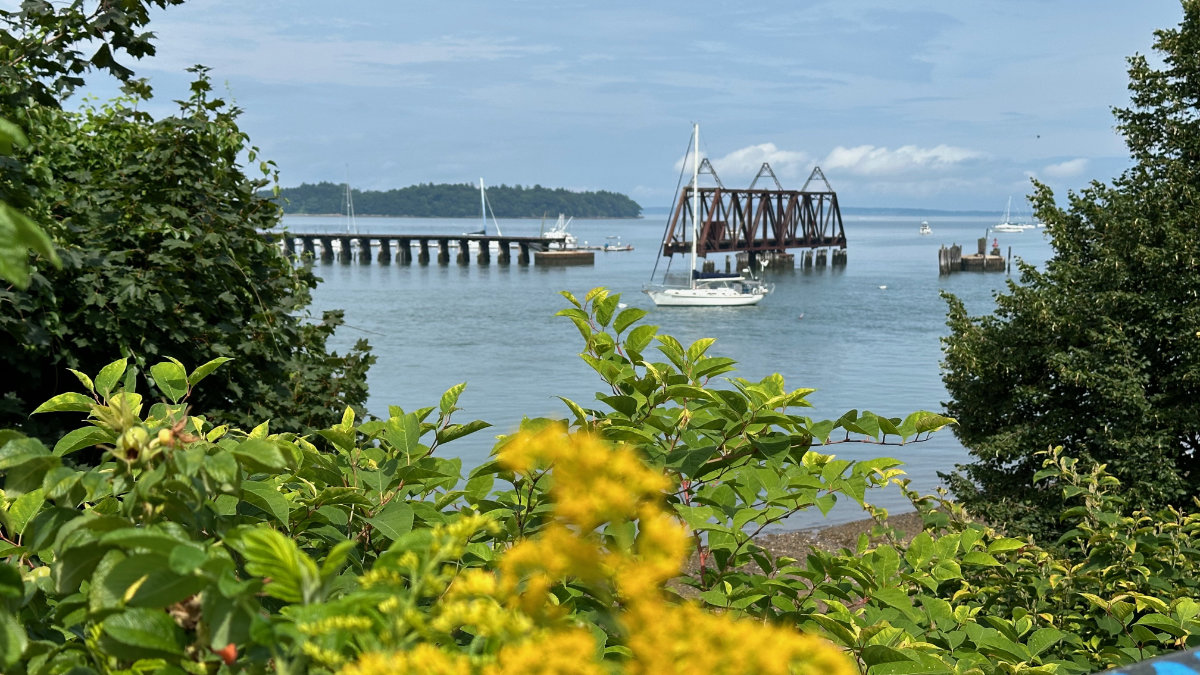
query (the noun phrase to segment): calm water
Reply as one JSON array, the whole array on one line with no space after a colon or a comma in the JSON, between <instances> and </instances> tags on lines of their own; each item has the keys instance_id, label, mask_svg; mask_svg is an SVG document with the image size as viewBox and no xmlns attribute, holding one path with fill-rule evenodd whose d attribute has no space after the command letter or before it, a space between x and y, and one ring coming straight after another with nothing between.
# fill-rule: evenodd
<instances>
[{"instance_id":1,"label":"calm water","mask_svg":"<svg viewBox=\"0 0 1200 675\"><path fill-rule=\"evenodd\" d=\"M447 445L470 468L485 460L497 434L510 433L523 416L569 416L558 395L590 407L602 382L577 356L583 343L571 322L553 315L567 304L557 293L566 289L579 296L599 285L622 294L622 302L650 311L645 320L686 344L703 337L718 338L710 353L739 361L737 376L755 380L778 371L790 388L815 388L806 414L815 419L836 418L851 407L897 418L916 410L940 411L947 396L940 379L941 337L946 334L943 290L960 296L974 315L992 311L994 291L1004 288L1006 274L959 274L938 278L936 253L940 244L960 243L968 253L995 218L930 218L932 236L918 236L919 217L847 217L848 264L845 268L767 273L776 290L758 306L737 308L656 308L640 290L654 267L666 217L656 216L638 220L575 221L570 228L580 240L602 245L611 235L635 246L632 252L597 253L594 267L482 266L426 266L317 264L315 271L324 281L314 292L314 310L344 308L347 322L334 345L341 350L362 336L370 341L378 361L370 372L368 410L384 417L390 404L409 410L436 405L445 389L466 381L456 422L484 419L495 427ZM968 458L964 449L947 429L926 442L902 446L843 444L827 449L848 459L889 455L903 460L915 486L928 492L940 484L936 474ZM458 233L480 229L478 220L363 218L357 224L360 231L376 233ZM1017 234L993 234L1003 250L1041 266L1051 248L1039 229ZM335 217L288 217L284 222L294 232L345 232L345 221ZM542 223L529 220L499 221L505 234L537 234ZM897 492L876 494L873 501L898 512L912 509ZM836 507L827 523L861 518L858 509ZM819 512L788 524L797 528L821 523ZM678 258L673 271L687 264Z\"/></svg>"}]
</instances>

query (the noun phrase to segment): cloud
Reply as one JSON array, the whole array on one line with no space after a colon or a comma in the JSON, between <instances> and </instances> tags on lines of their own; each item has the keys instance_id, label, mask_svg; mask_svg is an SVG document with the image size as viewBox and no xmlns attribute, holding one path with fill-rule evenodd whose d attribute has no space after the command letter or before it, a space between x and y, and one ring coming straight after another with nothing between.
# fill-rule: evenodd
<instances>
[{"instance_id":1,"label":"cloud","mask_svg":"<svg viewBox=\"0 0 1200 675\"><path fill-rule=\"evenodd\" d=\"M871 145L862 145L851 148L839 146L833 149L820 164L824 170L842 170L859 175L874 176L899 175L914 170L938 170L949 169L968 161L983 158L985 154L969 149L943 145L930 148L921 148L914 145L906 145L892 150L886 147L878 147Z\"/></svg>"},{"instance_id":2,"label":"cloud","mask_svg":"<svg viewBox=\"0 0 1200 675\"><path fill-rule=\"evenodd\" d=\"M1055 178L1066 178L1080 175L1086 170L1088 162L1087 158L1078 158L1066 161L1046 166L1042 169L1042 173L1047 176Z\"/></svg>"},{"instance_id":3,"label":"cloud","mask_svg":"<svg viewBox=\"0 0 1200 675\"><path fill-rule=\"evenodd\" d=\"M376 87L425 84L432 78L423 68L440 65L479 64L484 62L525 58L554 51L549 45L525 43L516 38L485 35L443 35L416 41L353 39L333 35L314 37L272 32L250 22L243 26L200 20L181 22L167 19L155 25L162 46L156 58L139 65L141 69L178 72L197 62L204 62L222 77L234 76L274 83L305 84L331 84Z\"/></svg>"},{"instance_id":4,"label":"cloud","mask_svg":"<svg viewBox=\"0 0 1200 675\"><path fill-rule=\"evenodd\" d=\"M739 182L743 178L747 180L758 173L763 163L768 163L777 176L794 176L805 174L813 161L805 152L781 150L773 143L768 142L749 146L733 151L720 158L709 158L712 164L727 183L729 178ZM692 159L690 152L687 157L675 164L676 170L691 166Z\"/></svg>"}]
</instances>

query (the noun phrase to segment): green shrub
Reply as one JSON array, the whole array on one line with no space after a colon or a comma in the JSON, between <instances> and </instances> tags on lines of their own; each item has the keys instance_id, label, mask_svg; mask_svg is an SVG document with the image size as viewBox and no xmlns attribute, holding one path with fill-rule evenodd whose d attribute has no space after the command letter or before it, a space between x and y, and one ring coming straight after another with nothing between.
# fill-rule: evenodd
<instances>
[{"instance_id":1,"label":"green shrub","mask_svg":"<svg viewBox=\"0 0 1200 675\"><path fill-rule=\"evenodd\" d=\"M564 311L585 337L584 355L614 392L599 396L604 411L565 401L572 420L531 419L497 445L494 458L462 478L460 461L441 457L441 446L488 425L453 420L462 384L447 392L437 406L359 423L348 408L340 423L317 432L329 451L319 451L310 436L273 432L265 423L245 433L189 413L193 389L225 362L217 359L191 371L171 359L148 369L165 399L149 405L135 390L136 372L119 359L92 377L76 372L84 392L57 395L37 413L87 413L89 423L62 436L52 449L16 431L0 432L0 668L17 673L247 672L379 672L413 660L472 672L516 672L537 664L547 673L582 669L657 673L670 665L717 672L814 672L842 668L839 655L801 633L824 635L872 674L931 672L1086 672L1197 644L1197 516L1173 511L1126 514L1102 466L1082 471L1074 460L1048 452L1039 479L1066 496L1068 533L1053 551L971 521L945 496L911 496L926 526L907 543L868 502L869 490L905 483L894 459L853 463L814 451L813 445L911 440L953 420L925 412L895 420L853 411L835 421L815 422L790 413L810 391L786 392L780 379L711 381L734 363L707 355L711 340L684 347L649 326L636 326L641 310L616 312L618 297L597 289ZM863 538L855 551L813 551L804 562L775 557L751 536L763 526L806 508L826 509L839 497L857 502L879 519L877 546ZM690 551L705 557L702 568L675 580L695 589L698 599L684 603L667 584ZM76 467L72 457L89 446L102 448L107 459L98 467ZM652 341L666 361L646 360ZM776 643L793 656L771 660Z\"/></svg>"}]
</instances>

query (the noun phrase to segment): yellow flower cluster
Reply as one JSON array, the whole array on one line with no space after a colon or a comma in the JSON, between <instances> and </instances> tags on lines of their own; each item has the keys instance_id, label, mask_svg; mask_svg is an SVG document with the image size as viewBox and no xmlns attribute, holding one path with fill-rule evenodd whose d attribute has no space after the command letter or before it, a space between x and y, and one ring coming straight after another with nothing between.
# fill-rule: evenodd
<instances>
[{"instance_id":1,"label":"yellow flower cluster","mask_svg":"<svg viewBox=\"0 0 1200 675\"><path fill-rule=\"evenodd\" d=\"M307 635L323 635L335 631L348 631L352 632L368 630L373 627L373 622L367 617L339 615L325 618L317 621L297 624L297 629Z\"/></svg>"},{"instance_id":2,"label":"yellow flower cluster","mask_svg":"<svg viewBox=\"0 0 1200 675\"><path fill-rule=\"evenodd\" d=\"M410 650L385 653L375 652L365 654L356 662L339 671L341 675L374 675L413 674L419 673L425 675L473 675L472 660L464 654L445 651L433 644L424 643L417 645Z\"/></svg>"},{"instance_id":3,"label":"yellow flower cluster","mask_svg":"<svg viewBox=\"0 0 1200 675\"><path fill-rule=\"evenodd\" d=\"M536 535L518 543L501 557L496 572L474 569L447 575L452 579L433 608L422 643L406 651L367 654L340 672L349 675L378 675L391 672L472 673L482 675L596 673L800 673L850 675L856 671L839 649L822 639L762 623L708 612L695 605L670 604L663 593L664 583L678 575L691 547L686 529L665 510L662 498L670 483L664 475L647 467L634 452L586 435L569 435L561 426L515 437L498 455L504 466L528 476L540 469L549 468L553 520ZM631 657L622 661L605 661L597 638L574 622L550 590L567 581L581 582L615 599L610 619L620 627ZM450 635L465 626L471 634L491 640L495 650L470 656L429 643L432 634ZM471 515L433 535L442 554L462 552L452 541L465 542L487 522ZM597 529L602 525L635 527L632 548L616 546Z\"/></svg>"},{"instance_id":4,"label":"yellow flower cluster","mask_svg":"<svg viewBox=\"0 0 1200 675\"><path fill-rule=\"evenodd\" d=\"M562 426L550 426L540 431L515 437L500 451L498 458L502 464L518 473L527 474L539 467L553 466L550 492L556 518L565 523L576 525L583 531L591 530L605 522L635 518L642 503L660 501L663 493L671 484L665 475L649 470L633 451L625 448L613 448L598 438L584 434L569 435Z\"/></svg>"},{"instance_id":5,"label":"yellow flower cluster","mask_svg":"<svg viewBox=\"0 0 1200 675\"><path fill-rule=\"evenodd\" d=\"M634 654L625 671L633 675L660 675L702 673L713 675L787 675L791 673L810 673L814 675L856 675L858 671L838 648L821 638L755 621L710 613L694 605L669 605L665 603L642 602L633 604L622 618L628 633L628 646Z\"/></svg>"}]
</instances>

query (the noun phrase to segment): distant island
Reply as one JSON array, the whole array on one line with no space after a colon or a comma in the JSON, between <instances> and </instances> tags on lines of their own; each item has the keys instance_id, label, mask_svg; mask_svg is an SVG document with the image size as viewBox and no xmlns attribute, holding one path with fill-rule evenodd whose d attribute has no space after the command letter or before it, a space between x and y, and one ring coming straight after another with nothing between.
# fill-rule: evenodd
<instances>
[{"instance_id":1,"label":"distant island","mask_svg":"<svg viewBox=\"0 0 1200 675\"><path fill-rule=\"evenodd\" d=\"M560 188L553 189L535 185L531 187L499 185L486 187L487 201L495 218L553 218L562 213L577 218L639 218L643 208L627 196L609 191L575 192ZM470 184L433 184L429 183L384 191L352 190L355 215L405 217L444 217L465 218L481 216L479 186ZM276 200L287 214L339 214L345 212L345 185L327 182L282 188Z\"/></svg>"}]
</instances>

